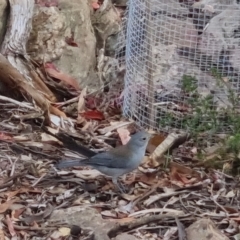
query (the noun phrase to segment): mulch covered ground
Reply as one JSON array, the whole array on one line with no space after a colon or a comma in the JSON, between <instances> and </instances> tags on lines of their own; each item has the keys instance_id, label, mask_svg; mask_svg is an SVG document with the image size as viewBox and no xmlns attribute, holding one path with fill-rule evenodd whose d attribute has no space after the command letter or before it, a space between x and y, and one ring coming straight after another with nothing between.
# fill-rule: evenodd
<instances>
[{"instance_id":1,"label":"mulch covered ground","mask_svg":"<svg viewBox=\"0 0 240 240\"><path fill-rule=\"evenodd\" d=\"M113 186L111 179L100 174L97 170L86 167L81 167L70 169L58 170L53 166L57 161L72 158L83 158L79 144L83 145L95 152L105 151L120 144L124 144L129 138L129 134L138 131L138 127L120 116L121 111L115 100L109 101L114 96L105 95L100 96L101 104L94 108L89 107L96 99L92 96L88 98L76 98L73 102L76 106L77 112L64 119L51 115L51 128L45 124L43 116L38 109L26 102L21 102L5 97L0 97L0 147L1 151L0 162L0 212L1 216L0 239L106 239L115 238L119 240L131 239L239 239L240 234L239 227L240 218L239 213L239 182L238 178L224 173L220 170L201 166L195 157L196 147L185 142L169 153L165 150L165 154L159 154L159 146L167 139L165 135L155 134L155 141L150 142L147 153L142 165L132 173L122 177L121 181L127 192L121 195ZM61 111L65 111L72 101L60 104Z\"/></svg>"}]
</instances>

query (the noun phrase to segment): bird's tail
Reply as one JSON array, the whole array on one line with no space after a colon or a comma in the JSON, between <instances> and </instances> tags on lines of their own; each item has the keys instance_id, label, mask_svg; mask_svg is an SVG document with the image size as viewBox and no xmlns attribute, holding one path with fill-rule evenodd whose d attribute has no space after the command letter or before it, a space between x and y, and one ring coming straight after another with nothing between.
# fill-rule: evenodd
<instances>
[{"instance_id":1,"label":"bird's tail","mask_svg":"<svg viewBox=\"0 0 240 240\"><path fill-rule=\"evenodd\" d=\"M79 166L83 166L87 164L83 163L85 162L83 161L88 159L84 159L82 160L68 160L70 161L65 160L60 162L56 164L55 163L55 167L59 169L72 167Z\"/></svg>"}]
</instances>

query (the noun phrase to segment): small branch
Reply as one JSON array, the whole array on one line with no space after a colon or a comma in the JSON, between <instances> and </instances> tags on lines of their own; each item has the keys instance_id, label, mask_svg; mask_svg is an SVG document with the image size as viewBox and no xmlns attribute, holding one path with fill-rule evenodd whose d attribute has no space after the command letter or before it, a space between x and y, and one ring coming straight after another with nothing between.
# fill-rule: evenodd
<instances>
[{"instance_id":1,"label":"small branch","mask_svg":"<svg viewBox=\"0 0 240 240\"><path fill-rule=\"evenodd\" d=\"M124 231L128 231L143 225L149 224L150 223L168 219L174 220L176 216L177 215L171 214L163 214L165 215L160 214L162 215L157 215L149 216L134 220L135 221L129 222L124 222L116 224L108 233L109 237L111 238L117 235L118 232ZM178 216L178 218L183 218L189 216L189 214L185 214L187 215Z\"/></svg>"},{"instance_id":2,"label":"small branch","mask_svg":"<svg viewBox=\"0 0 240 240\"><path fill-rule=\"evenodd\" d=\"M0 95L0 100L12 103L20 107L21 107L33 110L34 109L36 108L32 105L28 103L20 102L11 98L10 98Z\"/></svg>"},{"instance_id":3,"label":"small branch","mask_svg":"<svg viewBox=\"0 0 240 240\"><path fill-rule=\"evenodd\" d=\"M20 226L13 224L14 229L19 231L23 230L34 231L42 231L51 230L55 230L58 228L56 227L38 227L24 226ZM6 220L2 220L4 224L7 224L7 221Z\"/></svg>"}]
</instances>

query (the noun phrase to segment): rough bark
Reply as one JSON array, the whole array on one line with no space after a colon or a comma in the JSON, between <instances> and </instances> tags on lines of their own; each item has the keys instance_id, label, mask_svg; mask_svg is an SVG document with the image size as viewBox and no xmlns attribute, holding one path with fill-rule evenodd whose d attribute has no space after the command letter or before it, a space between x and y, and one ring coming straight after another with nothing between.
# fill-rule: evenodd
<instances>
[{"instance_id":1,"label":"rough bark","mask_svg":"<svg viewBox=\"0 0 240 240\"><path fill-rule=\"evenodd\" d=\"M0 70L2 77L2 81L10 87L14 88L19 87L19 91L25 96L31 97L34 102L43 110L45 116L49 121L49 110L54 111L53 107L50 106L49 101L55 102L56 100L54 95L45 84L42 79L35 70L33 65L26 51L26 44L28 40L32 25L32 20L34 4L34 1L30 0L10 0L10 14L7 31L3 42L1 47L0 64Z\"/></svg>"}]
</instances>

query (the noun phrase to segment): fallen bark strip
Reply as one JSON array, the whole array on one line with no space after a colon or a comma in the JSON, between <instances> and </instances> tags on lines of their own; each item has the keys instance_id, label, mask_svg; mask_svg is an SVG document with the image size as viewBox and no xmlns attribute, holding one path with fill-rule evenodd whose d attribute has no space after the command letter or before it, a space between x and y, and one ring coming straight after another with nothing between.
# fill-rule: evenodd
<instances>
[{"instance_id":1,"label":"fallen bark strip","mask_svg":"<svg viewBox=\"0 0 240 240\"><path fill-rule=\"evenodd\" d=\"M0 68L1 80L9 86L13 88L18 88L20 92L27 94L32 98L43 111L46 118L48 118L49 114L48 115L49 104L46 100L43 95L38 92L35 88L25 81L25 79L16 68L13 67L5 57L1 54L0 55ZM50 123L50 119L45 119L48 120Z\"/></svg>"}]
</instances>

